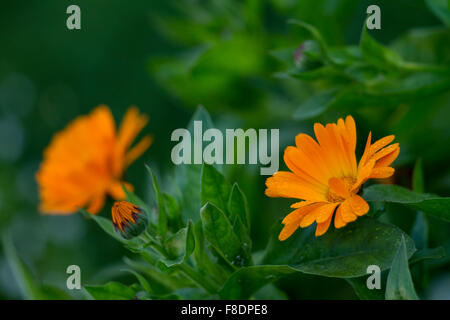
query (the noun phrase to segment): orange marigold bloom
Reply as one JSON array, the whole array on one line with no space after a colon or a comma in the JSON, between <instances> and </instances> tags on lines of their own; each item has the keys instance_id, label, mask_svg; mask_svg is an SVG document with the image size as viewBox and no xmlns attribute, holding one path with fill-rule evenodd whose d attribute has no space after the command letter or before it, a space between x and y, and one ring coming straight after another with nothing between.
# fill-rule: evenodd
<instances>
[{"instance_id":1,"label":"orange marigold bloom","mask_svg":"<svg viewBox=\"0 0 450 320\"><path fill-rule=\"evenodd\" d=\"M298 227L305 228L316 222L317 226L315 236L321 236L328 230L334 213L334 224L336 228L341 228L369 211L369 205L358 193L363 183L371 178L387 178L393 175L395 169L389 166L397 157L400 151L399 143L389 145L394 139L394 135L387 136L371 144L371 132L369 134L363 155L357 165L355 153L356 143L356 128L354 120L351 116L347 116L346 120L340 119L335 123L328 124L324 126L318 123L313 126L317 142L307 134L300 134L296 136L296 147L290 146L285 149L284 160L287 166L293 172L283 171L277 172L266 180L266 195L270 197L278 197L295 198L304 200L291 205L295 210L286 216L282 222L284 227L279 235L279 240L283 241L290 237Z\"/></svg>"},{"instance_id":2,"label":"orange marigold bloom","mask_svg":"<svg viewBox=\"0 0 450 320\"><path fill-rule=\"evenodd\" d=\"M130 149L131 144L138 134L148 122L148 116L140 115L137 107L131 107L126 113L117 133L114 119L108 107L101 105L88 114L77 118L61 131L55 134L50 144L44 152L44 158L36 177L40 188L40 211L49 214L70 214L75 212L81 207L86 207L89 212L95 214L102 209L107 193L117 200L125 197L122 184L132 191L132 186L122 180L123 171L144 152L152 144L152 138L147 135L135 146Z\"/></svg>"}]
</instances>

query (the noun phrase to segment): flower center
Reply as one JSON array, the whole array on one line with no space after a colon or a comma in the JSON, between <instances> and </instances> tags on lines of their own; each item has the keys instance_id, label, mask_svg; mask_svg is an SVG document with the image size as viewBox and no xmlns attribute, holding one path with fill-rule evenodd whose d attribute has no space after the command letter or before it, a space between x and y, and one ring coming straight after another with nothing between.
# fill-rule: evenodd
<instances>
[{"instance_id":1,"label":"flower center","mask_svg":"<svg viewBox=\"0 0 450 320\"><path fill-rule=\"evenodd\" d=\"M359 190L355 190L351 191L352 188L356 181L356 179L352 177L343 177L339 179L341 180L345 186L345 190L339 190L342 192L337 192L335 191L331 188L329 188L326 196L328 201L334 203L339 202L343 202L346 198L345 196L344 198L344 193L352 194L356 194Z\"/></svg>"}]
</instances>

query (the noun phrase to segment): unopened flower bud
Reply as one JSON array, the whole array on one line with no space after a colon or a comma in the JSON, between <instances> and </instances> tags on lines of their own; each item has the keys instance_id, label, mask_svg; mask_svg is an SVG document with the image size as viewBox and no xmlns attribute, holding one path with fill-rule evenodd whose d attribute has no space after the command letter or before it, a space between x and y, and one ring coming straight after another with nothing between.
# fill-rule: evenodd
<instances>
[{"instance_id":1,"label":"unopened flower bud","mask_svg":"<svg viewBox=\"0 0 450 320\"><path fill-rule=\"evenodd\" d=\"M118 233L125 239L130 239L140 235L146 228L148 224L148 219L146 213L138 206L129 202L125 201L118 201L113 204L112 209L112 219L115 230Z\"/></svg>"}]
</instances>

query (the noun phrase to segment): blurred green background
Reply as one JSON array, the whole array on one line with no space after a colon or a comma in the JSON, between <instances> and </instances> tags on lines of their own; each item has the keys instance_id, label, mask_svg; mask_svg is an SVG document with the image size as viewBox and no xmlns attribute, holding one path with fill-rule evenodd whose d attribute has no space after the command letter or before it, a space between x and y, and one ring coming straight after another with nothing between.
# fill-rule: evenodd
<instances>
[{"instance_id":1,"label":"blurred green background","mask_svg":"<svg viewBox=\"0 0 450 320\"><path fill-rule=\"evenodd\" d=\"M382 29L370 34L380 42L391 47L407 60L448 66L450 62L450 31L423 0L378 1L330 0L154 1L97 0L93 1L21 1L0 2L0 233L10 232L19 253L40 281L65 289L67 265L76 264L82 268L82 284L97 284L113 278L126 282L132 280L120 272L124 249L95 225L78 214L67 216L42 216L37 212L38 192L34 177L42 157L42 152L55 132L63 128L74 118L103 103L109 105L118 123L130 105L136 105L151 118L144 132L154 134L155 143L127 172L127 180L135 185L137 194L145 198L149 193L149 180L143 178L144 162L151 164L162 178L172 173L170 133L175 129L185 127L198 104L206 107L218 128L280 128L280 165L285 146L294 144L294 136L300 132L311 133L314 121L333 121L350 113L356 118L358 133L358 155L370 129L377 139L393 132L402 146L395 183L410 187L412 169L417 158L423 158L427 191L445 196L450 195L450 128L450 93L447 87L425 97L388 106L378 105L328 111L311 119L295 120L293 115L302 102L330 85L326 83L306 83L295 79L274 77L285 66L270 53L276 49L297 47L311 36L304 30L286 23L289 18L299 19L317 27L330 47L358 45L368 6L375 3L381 7ZM272 224L287 213L289 201L265 198L264 181L257 166L231 166L224 169L230 181L238 180L248 198L252 216L252 235L255 251L265 248ZM296 275L277 283L293 298L331 299L336 298L356 298L350 286L343 280ZM450 260L446 258L430 267L430 276L418 290L424 298L450 298ZM6 260L0 250L0 299L22 298ZM430 220L430 246L443 244L450 253L449 225ZM383 216L409 233L415 216L404 209ZM73 3L81 7L81 30L68 30L66 8ZM108 204L101 215L110 216Z\"/></svg>"}]
</instances>

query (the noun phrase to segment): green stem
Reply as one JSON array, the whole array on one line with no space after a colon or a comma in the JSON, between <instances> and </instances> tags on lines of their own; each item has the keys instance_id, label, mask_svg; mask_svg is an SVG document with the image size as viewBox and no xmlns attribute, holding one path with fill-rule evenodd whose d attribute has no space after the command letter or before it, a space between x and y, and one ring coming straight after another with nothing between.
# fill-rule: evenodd
<instances>
[{"instance_id":1,"label":"green stem","mask_svg":"<svg viewBox=\"0 0 450 320\"><path fill-rule=\"evenodd\" d=\"M177 267L190 279L199 286L203 288L210 293L215 293L218 291L218 287L216 286L204 277L200 275L191 267L184 262Z\"/></svg>"}]
</instances>

